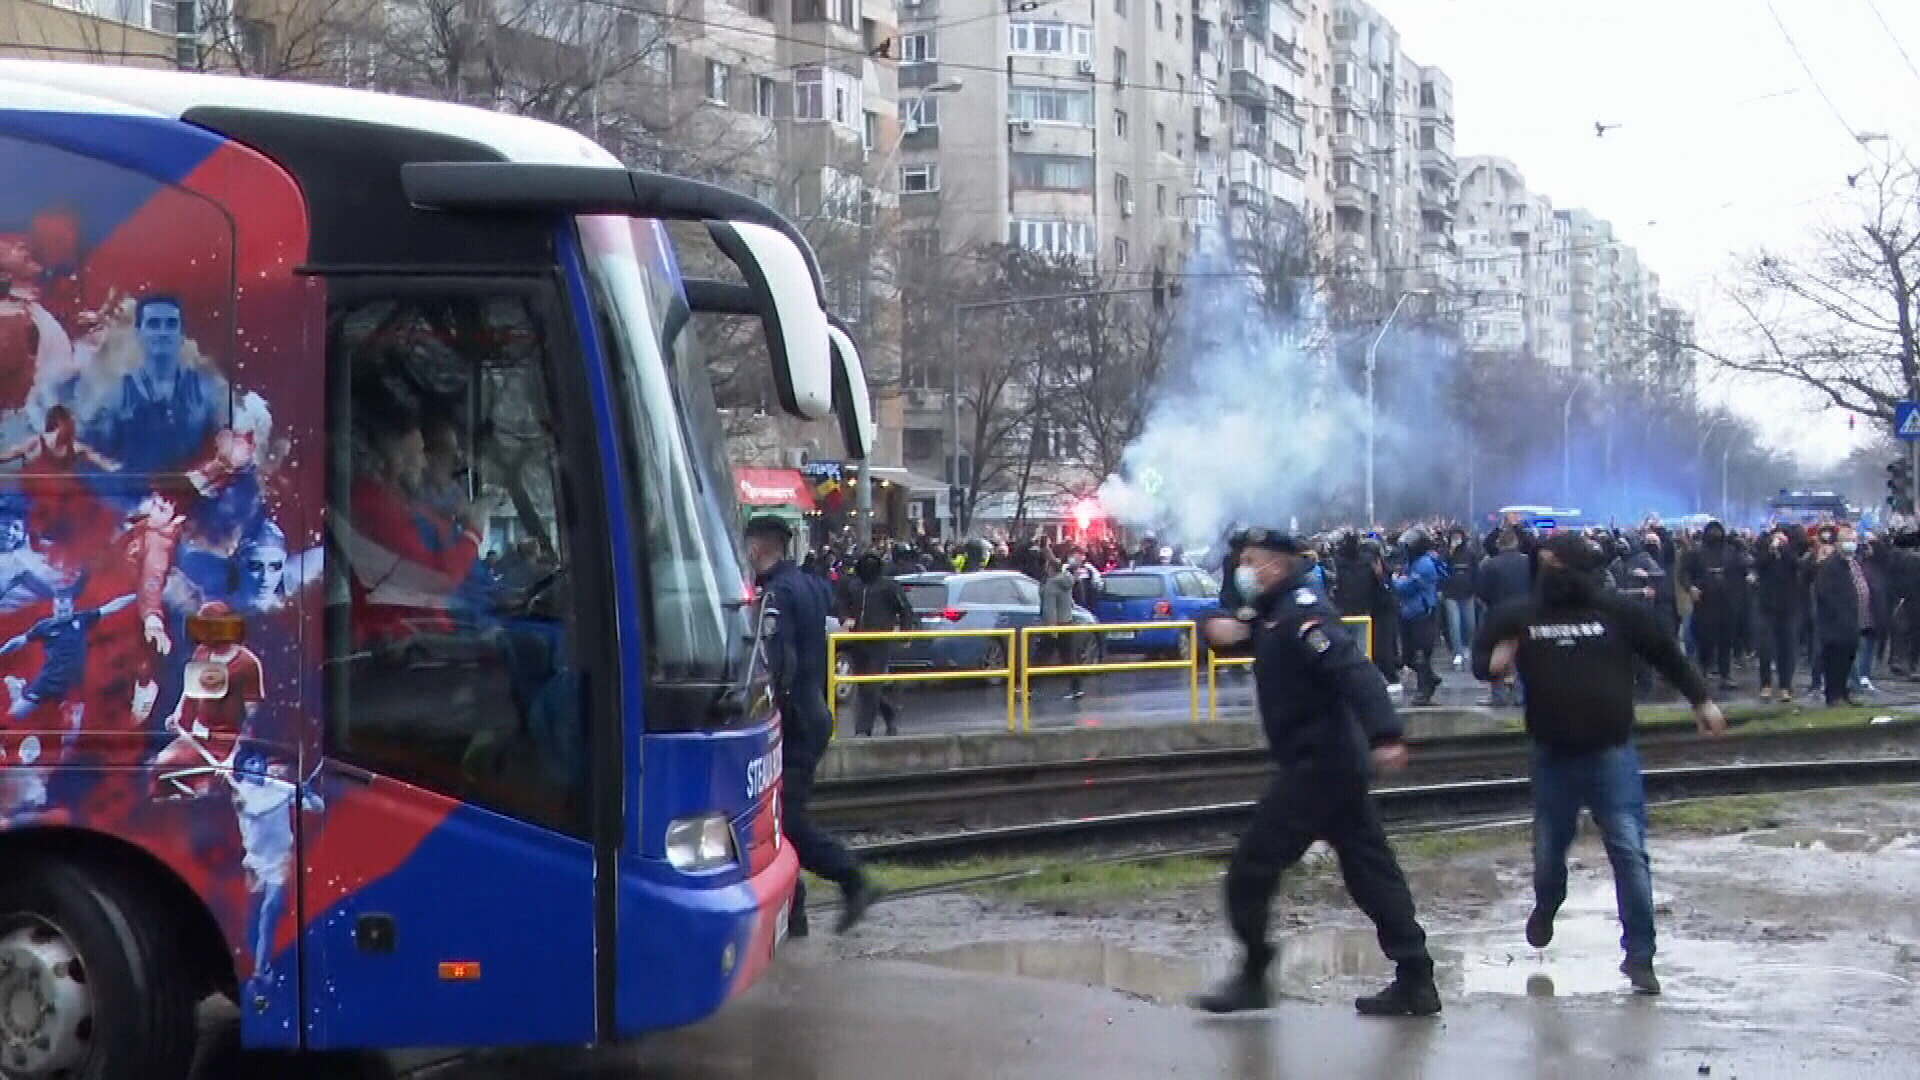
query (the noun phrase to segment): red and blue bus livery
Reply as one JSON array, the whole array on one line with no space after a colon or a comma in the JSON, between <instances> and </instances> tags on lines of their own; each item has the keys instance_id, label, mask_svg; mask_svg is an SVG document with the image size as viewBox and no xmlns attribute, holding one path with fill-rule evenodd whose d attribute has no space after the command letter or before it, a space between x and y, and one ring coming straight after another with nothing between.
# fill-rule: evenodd
<instances>
[{"instance_id":1,"label":"red and blue bus livery","mask_svg":"<svg viewBox=\"0 0 1920 1080\"><path fill-rule=\"evenodd\" d=\"M193 1048L197 1002L232 995L246 1046L311 1049L597 1043L704 1018L765 970L780 939L798 868L779 836L779 744L710 378L690 321L704 311L760 317L782 406L810 420L836 416L855 457L872 438L865 384L851 340L824 313L817 265L794 227L762 205L710 186L630 170L580 135L515 116L338 89L92 66L0 61L0 760L0 1068L9 1077L183 1077ZM702 222L746 284L683 280L666 221Z\"/></svg>"}]
</instances>

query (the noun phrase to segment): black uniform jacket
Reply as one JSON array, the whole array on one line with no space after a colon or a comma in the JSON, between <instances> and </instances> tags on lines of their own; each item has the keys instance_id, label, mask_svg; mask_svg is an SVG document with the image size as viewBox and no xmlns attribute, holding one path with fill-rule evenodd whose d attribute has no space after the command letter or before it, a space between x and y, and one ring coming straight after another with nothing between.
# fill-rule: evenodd
<instances>
[{"instance_id":1,"label":"black uniform jacket","mask_svg":"<svg viewBox=\"0 0 1920 1080\"><path fill-rule=\"evenodd\" d=\"M1298 582L1257 597L1251 607L1233 615L1246 618L1252 632L1251 641L1234 651L1253 655L1258 707L1272 754L1280 764L1364 775L1370 769L1369 747L1399 741L1404 731L1389 695L1384 677L1341 623L1339 613Z\"/></svg>"}]
</instances>

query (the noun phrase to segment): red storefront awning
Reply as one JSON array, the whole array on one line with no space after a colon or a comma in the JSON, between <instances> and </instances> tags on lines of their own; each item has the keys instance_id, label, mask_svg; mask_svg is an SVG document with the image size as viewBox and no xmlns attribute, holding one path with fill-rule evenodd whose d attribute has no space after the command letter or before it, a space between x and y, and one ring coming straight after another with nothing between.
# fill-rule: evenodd
<instances>
[{"instance_id":1,"label":"red storefront awning","mask_svg":"<svg viewBox=\"0 0 1920 1080\"><path fill-rule=\"evenodd\" d=\"M767 506L784 505L797 507L805 513L816 509L811 487L801 473L796 469L756 467L736 467L734 471L738 502L748 506Z\"/></svg>"}]
</instances>

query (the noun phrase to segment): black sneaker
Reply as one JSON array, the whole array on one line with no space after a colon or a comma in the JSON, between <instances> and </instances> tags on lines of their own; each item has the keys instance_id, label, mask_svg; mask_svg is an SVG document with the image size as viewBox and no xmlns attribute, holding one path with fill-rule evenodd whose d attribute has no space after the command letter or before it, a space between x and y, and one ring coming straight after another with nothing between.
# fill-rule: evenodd
<instances>
[{"instance_id":1,"label":"black sneaker","mask_svg":"<svg viewBox=\"0 0 1920 1080\"><path fill-rule=\"evenodd\" d=\"M1661 995L1661 985L1655 973L1651 959L1637 960L1629 958L1623 962L1620 969L1627 977L1636 993L1652 996Z\"/></svg>"},{"instance_id":2,"label":"black sneaker","mask_svg":"<svg viewBox=\"0 0 1920 1080\"><path fill-rule=\"evenodd\" d=\"M1195 1007L1211 1013L1221 1014L1264 1009L1271 1004L1271 995L1265 979L1243 972L1227 978L1213 989L1193 997L1191 1002Z\"/></svg>"},{"instance_id":3,"label":"black sneaker","mask_svg":"<svg viewBox=\"0 0 1920 1080\"><path fill-rule=\"evenodd\" d=\"M807 916L801 911L797 910L788 916L787 937L791 939L800 939L809 937L810 930Z\"/></svg>"},{"instance_id":4,"label":"black sneaker","mask_svg":"<svg viewBox=\"0 0 1920 1080\"><path fill-rule=\"evenodd\" d=\"M1551 943L1554 931L1554 914L1537 907L1530 914L1526 922L1525 937L1530 946L1539 949L1544 949Z\"/></svg>"},{"instance_id":5,"label":"black sneaker","mask_svg":"<svg viewBox=\"0 0 1920 1080\"><path fill-rule=\"evenodd\" d=\"M1355 1007L1360 1014L1370 1016L1430 1016L1441 1012L1441 1004L1432 975L1418 976L1398 975L1392 983L1379 993L1355 999Z\"/></svg>"},{"instance_id":6,"label":"black sneaker","mask_svg":"<svg viewBox=\"0 0 1920 1080\"><path fill-rule=\"evenodd\" d=\"M871 906L881 898L884 890L870 881L863 880L855 889L849 891L844 895L842 912L836 928L836 933L843 935L851 931L864 917Z\"/></svg>"}]
</instances>

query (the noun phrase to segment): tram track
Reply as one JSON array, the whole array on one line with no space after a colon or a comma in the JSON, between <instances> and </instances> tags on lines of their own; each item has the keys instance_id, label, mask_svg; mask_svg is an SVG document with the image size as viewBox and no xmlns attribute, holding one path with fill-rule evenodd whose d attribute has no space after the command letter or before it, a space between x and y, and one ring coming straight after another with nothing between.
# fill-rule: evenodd
<instances>
[{"instance_id":1,"label":"tram track","mask_svg":"<svg viewBox=\"0 0 1920 1080\"><path fill-rule=\"evenodd\" d=\"M853 849L862 859L925 863L969 858L1026 856L1073 850L1078 864L1100 861L1125 861L1216 853L1251 816L1252 798L917 835L860 844ZM1705 797L1782 793L1889 784L1920 783L1920 756L1902 755L1668 766L1644 770L1650 804ZM1385 823L1395 832L1486 827L1490 824L1524 822L1530 799L1529 781L1522 775L1502 778L1381 787L1373 793ZM1024 871L1011 871L1002 877L1026 876Z\"/></svg>"},{"instance_id":2,"label":"tram track","mask_svg":"<svg viewBox=\"0 0 1920 1080\"><path fill-rule=\"evenodd\" d=\"M984 766L886 775L824 783L817 789L815 811L825 825L851 833L906 832L918 835L881 838L877 843L909 842L927 835L960 835L987 827L1018 827L1073 820L1126 817L1128 813L1180 810L1250 801L1268 781L1272 767L1264 747L1242 747L1029 764ZM1690 722L1643 726L1637 740L1644 761L1652 767L1868 758L1920 749L1920 718L1908 717L1881 723L1734 733L1721 740L1703 740ZM1399 778L1411 787L1523 777L1529 744L1521 731L1413 739L1411 765Z\"/></svg>"}]
</instances>

